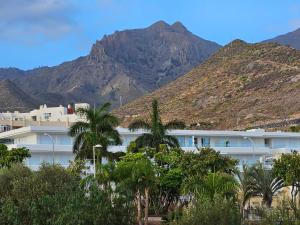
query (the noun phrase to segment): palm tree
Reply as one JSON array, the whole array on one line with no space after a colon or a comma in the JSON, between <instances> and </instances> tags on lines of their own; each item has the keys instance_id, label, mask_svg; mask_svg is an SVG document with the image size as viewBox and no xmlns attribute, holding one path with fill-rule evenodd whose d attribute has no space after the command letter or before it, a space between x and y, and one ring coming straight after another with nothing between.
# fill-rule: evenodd
<instances>
[{"instance_id":1,"label":"palm tree","mask_svg":"<svg viewBox=\"0 0 300 225\"><path fill-rule=\"evenodd\" d=\"M75 123L70 127L69 131L69 135L74 138L73 151L76 155L76 158L87 159L92 159L92 150L94 145L101 144L101 154L96 156L100 156L100 163L103 156L110 159L113 158L113 153L109 153L106 148L110 145L117 145L122 143L120 136L118 132L115 128L119 123L118 118L113 115L108 111L111 105L110 103L105 103L100 107L96 109L84 108L79 108L76 112L86 120L84 121L79 121Z\"/></svg>"},{"instance_id":2,"label":"palm tree","mask_svg":"<svg viewBox=\"0 0 300 225\"><path fill-rule=\"evenodd\" d=\"M252 179L253 177L251 184L252 193L254 196L258 196L262 197L262 204L267 207L269 208L271 207L273 198L280 189L284 187L284 181L280 178L276 177L275 178L272 170L268 170L264 169L262 165L260 164L259 164L252 167L250 172Z\"/></svg>"},{"instance_id":3,"label":"palm tree","mask_svg":"<svg viewBox=\"0 0 300 225\"><path fill-rule=\"evenodd\" d=\"M238 185L239 192L240 208L241 214L244 219L245 217L245 209L244 209L247 202L249 201L249 205L251 197L255 195L254 191L252 187L253 183L254 183L253 178L251 175L251 167L250 167L245 164L244 164L241 172L237 167L235 173L238 179L239 184Z\"/></svg>"},{"instance_id":4,"label":"palm tree","mask_svg":"<svg viewBox=\"0 0 300 225\"><path fill-rule=\"evenodd\" d=\"M159 113L158 102L155 98L152 103L152 108L151 119L150 121L146 121L142 119L136 120L132 122L129 126L130 131L134 131L138 129L143 129L148 132L142 135L135 140L138 147L150 147L155 148L158 152L160 144L164 144L170 147L179 147L179 143L176 137L167 134L167 131L171 129L181 129L185 128L185 124L183 122L176 120L171 121L166 124L162 123Z\"/></svg>"},{"instance_id":5,"label":"palm tree","mask_svg":"<svg viewBox=\"0 0 300 225\"><path fill-rule=\"evenodd\" d=\"M184 192L188 194L191 193L197 196L203 196L208 197L213 202L216 196L229 197L233 197L236 192L238 184L237 183L235 179L232 175L225 173L217 172L215 173L209 173L206 177L202 178L198 176L192 176L191 178L187 179L183 187Z\"/></svg>"},{"instance_id":6,"label":"palm tree","mask_svg":"<svg viewBox=\"0 0 300 225\"><path fill-rule=\"evenodd\" d=\"M241 172L238 168L235 172L235 173L237 176L239 182L239 186L241 203L241 208L242 210L245 206L248 200L253 196L253 192L252 185L254 182L253 183L253 178L251 175L251 168L246 165L243 165L243 168Z\"/></svg>"}]
</instances>

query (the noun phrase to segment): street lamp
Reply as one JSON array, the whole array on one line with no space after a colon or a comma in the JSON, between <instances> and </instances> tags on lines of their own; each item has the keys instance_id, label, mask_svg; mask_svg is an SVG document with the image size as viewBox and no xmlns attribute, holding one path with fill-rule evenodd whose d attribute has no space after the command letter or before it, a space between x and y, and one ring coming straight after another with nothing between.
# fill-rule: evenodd
<instances>
[{"instance_id":1,"label":"street lamp","mask_svg":"<svg viewBox=\"0 0 300 225\"><path fill-rule=\"evenodd\" d=\"M52 136L47 133L44 133L44 135L49 137L51 139L52 143L52 162L54 166L55 161L54 156L55 158L54 151L54 140Z\"/></svg>"},{"instance_id":2,"label":"street lamp","mask_svg":"<svg viewBox=\"0 0 300 225\"><path fill-rule=\"evenodd\" d=\"M93 160L94 174L94 178L96 178L96 163L95 152L95 148L100 148L103 146L99 144L95 145L93 147Z\"/></svg>"},{"instance_id":3,"label":"street lamp","mask_svg":"<svg viewBox=\"0 0 300 225\"><path fill-rule=\"evenodd\" d=\"M255 154L255 143L252 138L248 137L244 137L244 139L248 140L248 142L249 140L252 145L252 153L253 163L255 158L254 152Z\"/></svg>"}]
</instances>

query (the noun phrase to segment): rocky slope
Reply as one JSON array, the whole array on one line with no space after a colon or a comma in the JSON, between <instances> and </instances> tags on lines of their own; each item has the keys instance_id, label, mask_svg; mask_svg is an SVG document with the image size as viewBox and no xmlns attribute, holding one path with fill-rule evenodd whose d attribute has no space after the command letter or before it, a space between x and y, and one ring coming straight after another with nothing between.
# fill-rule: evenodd
<instances>
[{"instance_id":1,"label":"rocky slope","mask_svg":"<svg viewBox=\"0 0 300 225\"><path fill-rule=\"evenodd\" d=\"M152 91L174 80L187 72L206 59L218 49L221 47L218 44L205 40L194 35L190 32L179 22L170 25L162 21L160 21L147 28L121 31L104 37L93 45L89 55L77 59L54 67L44 67L26 71L20 71L16 69L4 70L0 70L0 80L2 74L6 74L6 78L11 78L13 82L33 98L42 103L46 103L52 105L65 104L71 102L77 102L100 103L106 101L110 101L116 106L123 104Z\"/></svg>"},{"instance_id":2,"label":"rocky slope","mask_svg":"<svg viewBox=\"0 0 300 225\"><path fill-rule=\"evenodd\" d=\"M11 111L15 110L22 111L27 111L37 106L34 100L20 89L13 83L9 80L4 80L0 81L0 111L7 111L7 110Z\"/></svg>"},{"instance_id":3,"label":"rocky slope","mask_svg":"<svg viewBox=\"0 0 300 225\"><path fill-rule=\"evenodd\" d=\"M162 115L162 119L166 121L177 118L184 121L192 127L226 129L236 129L249 127L270 121L278 120L288 118L292 118L300 112L300 52L294 49L274 43L270 43L248 44L240 40L236 40L222 48L208 60L185 75L150 94L138 99L115 111L115 113L121 117L125 127L131 121L137 118L144 118L149 115L150 105L153 98L157 98L160 103L160 108Z\"/></svg>"},{"instance_id":4,"label":"rocky slope","mask_svg":"<svg viewBox=\"0 0 300 225\"><path fill-rule=\"evenodd\" d=\"M295 48L299 50L300 50L300 28L292 32L275 37L275 38L264 41L265 42L273 42L278 43Z\"/></svg>"}]
</instances>

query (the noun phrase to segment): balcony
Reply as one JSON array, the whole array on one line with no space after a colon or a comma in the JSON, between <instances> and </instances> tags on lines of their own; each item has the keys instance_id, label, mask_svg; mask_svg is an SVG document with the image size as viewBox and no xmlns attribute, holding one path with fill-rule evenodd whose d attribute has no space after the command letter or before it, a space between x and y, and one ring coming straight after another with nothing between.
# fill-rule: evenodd
<instances>
[{"instance_id":1,"label":"balcony","mask_svg":"<svg viewBox=\"0 0 300 225\"><path fill-rule=\"evenodd\" d=\"M16 148L20 148L24 147L29 149L32 152L51 152L53 151L53 147L52 144L11 144L7 146L9 149ZM72 145L54 145L54 148L55 152L68 152L72 153Z\"/></svg>"}]
</instances>

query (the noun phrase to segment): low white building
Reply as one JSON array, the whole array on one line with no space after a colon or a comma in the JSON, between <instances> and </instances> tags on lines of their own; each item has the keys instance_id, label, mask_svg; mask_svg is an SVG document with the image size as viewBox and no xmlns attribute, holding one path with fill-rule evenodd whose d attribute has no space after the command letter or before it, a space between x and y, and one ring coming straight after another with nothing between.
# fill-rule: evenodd
<instances>
[{"instance_id":1,"label":"low white building","mask_svg":"<svg viewBox=\"0 0 300 225\"><path fill-rule=\"evenodd\" d=\"M222 154L227 155L239 160L240 166L245 163L252 164L258 160L265 161L265 159L281 153L287 153L293 151L300 151L300 133L282 132L266 132L263 130L237 131L227 131L189 130L170 130L169 134L177 137L183 150L188 151L194 151L198 148L207 147L213 148ZM11 140L11 144L7 144L9 148L27 147L31 152L31 158L27 160L26 164L35 169L39 167L42 162L52 162L53 158L53 152L52 138L54 145L54 161L64 166L68 166L70 160L74 159L72 148L73 140L68 134L68 128L64 127L30 126L0 133L0 139L7 139ZM108 150L113 152L122 151L126 151L126 148L130 142L136 139L139 135L143 134L143 129L132 133L126 128L117 128L123 140L123 144L119 146L110 146Z\"/></svg>"}]
</instances>

